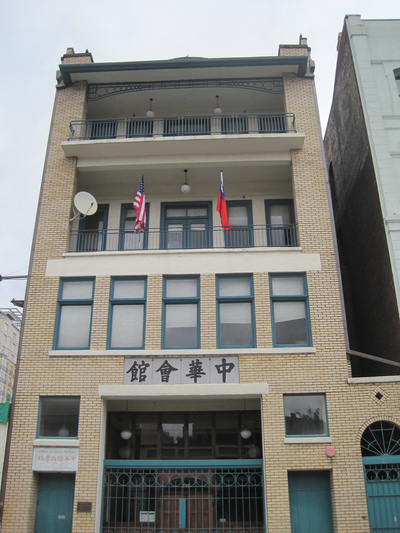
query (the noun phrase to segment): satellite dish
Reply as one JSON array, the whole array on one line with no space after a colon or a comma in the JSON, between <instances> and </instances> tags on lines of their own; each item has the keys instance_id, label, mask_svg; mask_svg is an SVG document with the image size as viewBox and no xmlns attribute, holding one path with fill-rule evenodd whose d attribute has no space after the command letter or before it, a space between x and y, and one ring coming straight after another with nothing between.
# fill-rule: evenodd
<instances>
[{"instance_id":1,"label":"satellite dish","mask_svg":"<svg viewBox=\"0 0 400 533\"><path fill-rule=\"evenodd\" d=\"M74 198L74 203L75 207L79 213L85 216L89 216L94 214L97 210L98 206L97 202L93 195L85 191L81 191L76 194Z\"/></svg>"}]
</instances>

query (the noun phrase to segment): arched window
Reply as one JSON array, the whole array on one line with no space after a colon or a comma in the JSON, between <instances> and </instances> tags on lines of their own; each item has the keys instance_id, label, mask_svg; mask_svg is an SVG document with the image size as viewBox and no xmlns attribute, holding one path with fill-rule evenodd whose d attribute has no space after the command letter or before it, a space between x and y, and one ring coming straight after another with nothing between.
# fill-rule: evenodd
<instances>
[{"instance_id":1,"label":"arched window","mask_svg":"<svg viewBox=\"0 0 400 533\"><path fill-rule=\"evenodd\" d=\"M387 421L379 421L373 423L367 427L362 436L361 441L362 456L364 457L384 455L400 455L400 428L397 426Z\"/></svg>"}]
</instances>

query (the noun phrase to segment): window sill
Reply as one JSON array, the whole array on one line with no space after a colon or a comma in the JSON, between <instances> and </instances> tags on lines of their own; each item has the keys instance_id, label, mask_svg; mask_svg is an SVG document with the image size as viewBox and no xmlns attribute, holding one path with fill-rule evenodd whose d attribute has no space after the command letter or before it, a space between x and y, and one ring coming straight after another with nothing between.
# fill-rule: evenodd
<instances>
[{"instance_id":1,"label":"window sill","mask_svg":"<svg viewBox=\"0 0 400 533\"><path fill-rule=\"evenodd\" d=\"M179 356L196 356L243 355L254 355L258 354L262 355L309 354L316 354L316 348L312 347L287 347L285 348L251 348L199 349L156 349L152 350L140 349L118 350L81 350L77 349L73 350L51 350L48 352L50 357L73 357L92 356L96 357L103 356L107 357L122 356L126 357L131 356L146 357L153 357L158 356L162 357Z\"/></svg>"},{"instance_id":2,"label":"window sill","mask_svg":"<svg viewBox=\"0 0 400 533\"><path fill-rule=\"evenodd\" d=\"M38 438L34 440L33 445L35 447L80 447L79 439L76 438L66 439L54 437L55 438Z\"/></svg>"},{"instance_id":3,"label":"window sill","mask_svg":"<svg viewBox=\"0 0 400 533\"><path fill-rule=\"evenodd\" d=\"M327 444L332 442L332 438L330 437L287 437L283 440L285 444L302 444L323 443Z\"/></svg>"}]
</instances>

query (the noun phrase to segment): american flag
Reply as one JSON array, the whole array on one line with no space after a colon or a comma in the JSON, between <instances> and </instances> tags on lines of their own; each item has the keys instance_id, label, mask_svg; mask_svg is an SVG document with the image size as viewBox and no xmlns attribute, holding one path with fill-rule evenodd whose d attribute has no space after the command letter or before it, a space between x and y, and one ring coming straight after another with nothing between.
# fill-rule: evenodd
<instances>
[{"instance_id":1,"label":"american flag","mask_svg":"<svg viewBox=\"0 0 400 533\"><path fill-rule=\"evenodd\" d=\"M142 230L146 227L146 217L145 202L144 179L142 175L142 177L132 206L136 209L136 215L135 228L136 234Z\"/></svg>"}]
</instances>

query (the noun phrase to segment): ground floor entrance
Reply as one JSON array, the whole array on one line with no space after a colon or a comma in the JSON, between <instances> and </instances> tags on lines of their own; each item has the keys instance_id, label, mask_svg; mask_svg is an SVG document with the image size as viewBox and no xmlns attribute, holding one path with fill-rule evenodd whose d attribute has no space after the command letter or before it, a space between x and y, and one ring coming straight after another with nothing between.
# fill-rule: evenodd
<instances>
[{"instance_id":1,"label":"ground floor entrance","mask_svg":"<svg viewBox=\"0 0 400 533\"><path fill-rule=\"evenodd\" d=\"M162 461L158 463L145 461L106 461L104 475L102 533L147 533L155 531L166 533L185 532L198 533L207 531L222 532L228 531L238 533L264 533L264 506L262 460L228 461Z\"/></svg>"},{"instance_id":2,"label":"ground floor entrance","mask_svg":"<svg viewBox=\"0 0 400 533\"><path fill-rule=\"evenodd\" d=\"M74 498L75 474L48 473L50 474L40 473L38 481L37 502L34 533L71 533L72 526L73 502Z\"/></svg>"}]
</instances>

